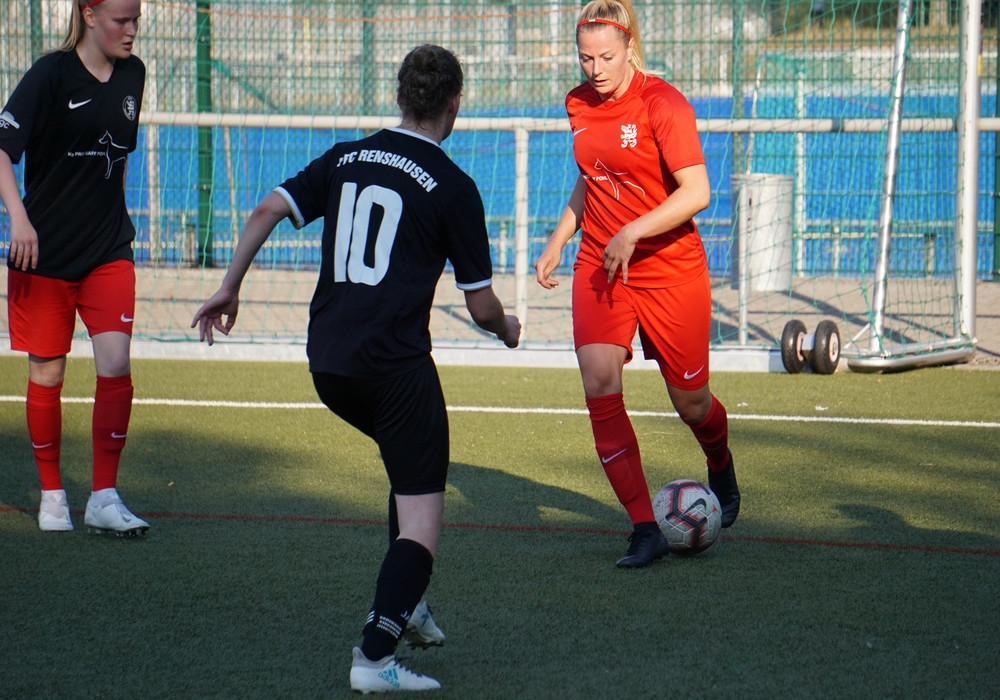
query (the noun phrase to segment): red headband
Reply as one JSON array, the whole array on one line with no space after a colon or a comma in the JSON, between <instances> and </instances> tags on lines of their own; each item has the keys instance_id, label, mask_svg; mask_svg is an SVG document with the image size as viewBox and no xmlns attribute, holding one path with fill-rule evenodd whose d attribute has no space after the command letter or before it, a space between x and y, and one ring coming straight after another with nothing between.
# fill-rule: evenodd
<instances>
[{"instance_id":1,"label":"red headband","mask_svg":"<svg viewBox=\"0 0 1000 700\"><path fill-rule=\"evenodd\" d=\"M590 19L581 20L577 25L577 29L585 25L594 23L610 25L620 30L626 34L626 36L631 36L630 31L624 26L611 20L600 18L594 18Z\"/></svg>"},{"instance_id":2,"label":"red headband","mask_svg":"<svg viewBox=\"0 0 1000 700\"><path fill-rule=\"evenodd\" d=\"M105 0L90 0L90 1L80 6L81 11L85 9L90 8L99 4Z\"/></svg>"}]
</instances>

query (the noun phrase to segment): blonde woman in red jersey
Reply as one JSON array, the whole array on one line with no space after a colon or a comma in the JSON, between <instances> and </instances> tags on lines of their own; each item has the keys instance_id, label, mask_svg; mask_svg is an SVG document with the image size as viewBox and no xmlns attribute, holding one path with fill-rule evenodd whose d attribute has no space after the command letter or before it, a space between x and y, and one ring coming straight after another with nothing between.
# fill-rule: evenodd
<instances>
[{"instance_id":1,"label":"blonde woman in red jersey","mask_svg":"<svg viewBox=\"0 0 1000 700\"><path fill-rule=\"evenodd\" d=\"M550 290L559 284L551 275L560 263L562 247L582 228L582 238L574 269L572 300L575 345L597 452L612 487L633 523L629 547L617 567L640 568L667 554L667 544L656 524L636 437L624 405L622 375L624 364L632 359L632 341L638 328L645 357L657 360L675 410L692 431L707 457L709 484L722 505L723 528L731 526L739 513L740 497L729 445L727 411L709 390L710 281L703 245L692 217L710 204L710 186L692 107L680 92L660 79L645 73L638 28L630 2L615 0L594 0L581 9L576 32L578 59L587 80L567 95L566 106L573 134L574 154L580 173L566 207L546 247L535 265L538 283Z\"/></svg>"}]
</instances>

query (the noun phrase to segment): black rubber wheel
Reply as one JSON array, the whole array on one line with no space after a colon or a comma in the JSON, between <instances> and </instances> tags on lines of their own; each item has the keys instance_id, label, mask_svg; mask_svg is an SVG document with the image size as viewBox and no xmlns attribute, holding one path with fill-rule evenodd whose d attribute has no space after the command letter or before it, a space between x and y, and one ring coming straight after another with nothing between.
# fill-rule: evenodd
<instances>
[{"instance_id":1,"label":"black rubber wheel","mask_svg":"<svg viewBox=\"0 0 1000 700\"><path fill-rule=\"evenodd\" d=\"M837 368L840 356L840 341L838 328L834 322L825 319L818 324L815 333L813 350L810 356L810 364L815 373L827 375L833 374Z\"/></svg>"},{"instance_id":2,"label":"black rubber wheel","mask_svg":"<svg viewBox=\"0 0 1000 700\"><path fill-rule=\"evenodd\" d=\"M806 359L802 347L806 331L805 325L801 321L794 319L786 323L782 333L781 350L782 362L787 372L791 374L800 373L806 364Z\"/></svg>"}]
</instances>

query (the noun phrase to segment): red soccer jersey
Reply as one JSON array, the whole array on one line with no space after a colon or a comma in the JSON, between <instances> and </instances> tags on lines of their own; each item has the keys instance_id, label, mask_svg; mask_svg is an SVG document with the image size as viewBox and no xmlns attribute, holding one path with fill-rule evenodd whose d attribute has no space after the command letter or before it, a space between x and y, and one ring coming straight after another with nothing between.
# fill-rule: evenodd
<instances>
[{"instance_id":1,"label":"red soccer jersey","mask_svg":"<svg viewBox=\"0 0 1000 700\"><path fill-rule=\"evenodd\" d=\"M662 203L678 186L671 173L683 168L705 163L691 105L679 91L661 79L637 72L624 95L615 101L603 101L588 82L572 90L566 98L566 107L573 134L575 160L587 183L578 264L603 266L602 254L609 241L625 225ZM690 220L677 228L639 242L628 266L628 283L637 287L660 288L688 282L707 265L704 249L694 221Z\"/></svg>"}]
</instances>

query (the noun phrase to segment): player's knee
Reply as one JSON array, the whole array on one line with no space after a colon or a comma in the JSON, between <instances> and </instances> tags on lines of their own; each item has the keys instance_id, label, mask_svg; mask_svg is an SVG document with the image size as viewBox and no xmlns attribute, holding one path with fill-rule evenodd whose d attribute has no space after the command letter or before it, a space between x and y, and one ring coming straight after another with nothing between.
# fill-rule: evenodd
<instances>
[{"instance_id":1,"label":"player's knee","mask_svg":"<svg viewBox=\"0 0 1000 700\"><path fill-rule=\"evenodd\" d=\"M586 397L599 397L622 392L623 386L620 366L615 363L599 363L590 362L581 364L581 374Z\"/></svg>"},{"instance_id":2,"label":"player's knee","mask_svg":"<svg viewBox=\"0 0 1000 700\"><path fill-rule=\"evenodd\" d=\"M57 386L63 382L65 374L66 364L66 356L54 358L39 358L32 356L29 365L29 377L30 381L40 386L51 388Z\"/></svg>"},{"instance_id":3,"label":"player's knee","mask_svg":"<svg viewBox=\"0 0 1000 700\"><path fill-rule=\"evenodd\" d=\"M711 393L699 391L695 392L672 390L670 396L675 409L683 422L689 425L699 425L707 418L712 406Z\"/></svg>"}]
</instances>

